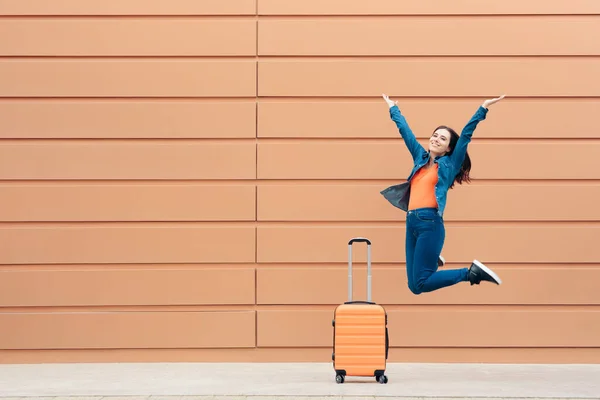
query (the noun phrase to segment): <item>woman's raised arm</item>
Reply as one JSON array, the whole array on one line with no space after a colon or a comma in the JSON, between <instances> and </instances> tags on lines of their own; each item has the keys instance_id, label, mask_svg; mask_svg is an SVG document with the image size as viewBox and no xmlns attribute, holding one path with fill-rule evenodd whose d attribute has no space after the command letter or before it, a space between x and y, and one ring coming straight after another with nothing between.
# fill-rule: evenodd
<instances>
[{"instance_id":1,"label":"woman's raised arm","mask_svg":"<svg viewBox=\"0 0 600 400\"><path fill-rule=\"evenodd\" d=\"M395 122L398 129L406 145L412 156L413 162L416 159L425 151L421 144L417 141L405 118L401 113L397 105L397 101L395 102L389 99L387 95L383 94L384 99L388 105L391 119Z\"/></svg>"}]
</instances>

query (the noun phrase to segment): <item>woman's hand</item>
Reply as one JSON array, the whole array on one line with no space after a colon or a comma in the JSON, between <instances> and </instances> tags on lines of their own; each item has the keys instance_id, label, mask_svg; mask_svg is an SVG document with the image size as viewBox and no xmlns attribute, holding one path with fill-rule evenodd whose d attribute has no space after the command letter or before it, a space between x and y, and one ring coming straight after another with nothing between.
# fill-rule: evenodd
<instances>
[{"instance_id":1,"label":"woman's hand","mask_svg":"<svg viewBox=\"0 0 600 400\"><path fill-rule=\"evenodd\" d=\"M382 95L387 104L388 104L389 108L394 107L392 106L397 105L397 101L393 102L395 101L390 100L388 96L384 94Z\"/></svg>"},{"instance_id":2,"label":"woman's hand","mask_svg":"<svg viewBox=\"0 0 600 400\"><path fill-rule=\"evenodd\" d=\"M488 107L501 100L505 97L505 95L499 96L501 97L486 100L483 102L482 107L487 109Z\"/></svg>"}]
</instances>

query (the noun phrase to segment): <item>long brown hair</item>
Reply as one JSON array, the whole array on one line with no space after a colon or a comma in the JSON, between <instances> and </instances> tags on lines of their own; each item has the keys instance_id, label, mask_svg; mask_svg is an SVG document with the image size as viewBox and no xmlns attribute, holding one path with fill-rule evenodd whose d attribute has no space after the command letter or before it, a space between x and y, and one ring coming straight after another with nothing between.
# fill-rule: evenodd
<instances>
[{"instance_id":1,"label":"long brown hair","mask_svg":"<svg viewBox=\"0 0 600 400\"><path fill-rule=\"evenodd\" d=\"M454 180L450 186L452 189L455 183L461 184L464 182L469 183L471 180L469 176L471 168L471 160L469 156L468 152L466 152L464 160L459 171ZM450 134L450 139L448 155L452 154L460 136L451 128L443 125L436 128L434 132L439 129L443 129L447 130Z\"/></svg>"}]
</instances>

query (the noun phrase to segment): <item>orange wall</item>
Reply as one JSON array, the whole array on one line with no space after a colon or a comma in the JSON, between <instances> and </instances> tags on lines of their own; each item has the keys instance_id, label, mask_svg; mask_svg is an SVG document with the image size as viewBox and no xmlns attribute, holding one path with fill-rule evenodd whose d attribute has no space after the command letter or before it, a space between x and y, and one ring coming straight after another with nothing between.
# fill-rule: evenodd
<instances>
[{"instance_id":1,"label":"orange wall","mask_svg":"<svg viewBox=\"0 0 600 400\"><path fill-rule=\"evenodd\" d=\"M600 113L600 41L600 1L477 1L239 0L154 0L86 1L0 0L0 255L0 362L118 361L331 361L332 309L346 299L347 240L356 235L373 240L373 298L388 309L391 340L390 362L600 362L600 259L598 255L600 178L600 134L595 120ZM387 203L378 191L407 177L412 163L380 96L383 91L398 101L419 139L425 139L436 125L448 124L460 130L485 97L507 94L480 125L471 146L474 183L451 190L446 214L447 238L443 253L451 268L467 266L474 257L492 265L506 281L502 287L461 285L416 297L407 288L404 267L404 214ZM365 296L364 264L358 264L355 297ZM357 245L355 262L364 262L365 247Z\"/></svg>"}]
</instances>

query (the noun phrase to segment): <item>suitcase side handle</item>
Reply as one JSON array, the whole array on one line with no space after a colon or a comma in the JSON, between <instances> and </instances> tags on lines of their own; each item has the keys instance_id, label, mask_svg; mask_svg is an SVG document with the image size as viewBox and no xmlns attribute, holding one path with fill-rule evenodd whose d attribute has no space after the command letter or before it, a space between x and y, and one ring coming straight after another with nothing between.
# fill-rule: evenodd
<instances>
[{"instance_id":1,"label":"suitcase side handle","mask_svg":"<svg viewBox=\"0 0 600 400\"><path fill-rule=\"evenodd\" d=\"M361 237L356 237L351 239L348 243L348 302L352 302L353 283L352 268L352 247L354 243L358 243L363 242L367 244L367 302L371 302L371 285L372 281L371 268L371 242L369 239Z\"/></svg>"}]
</instances>

